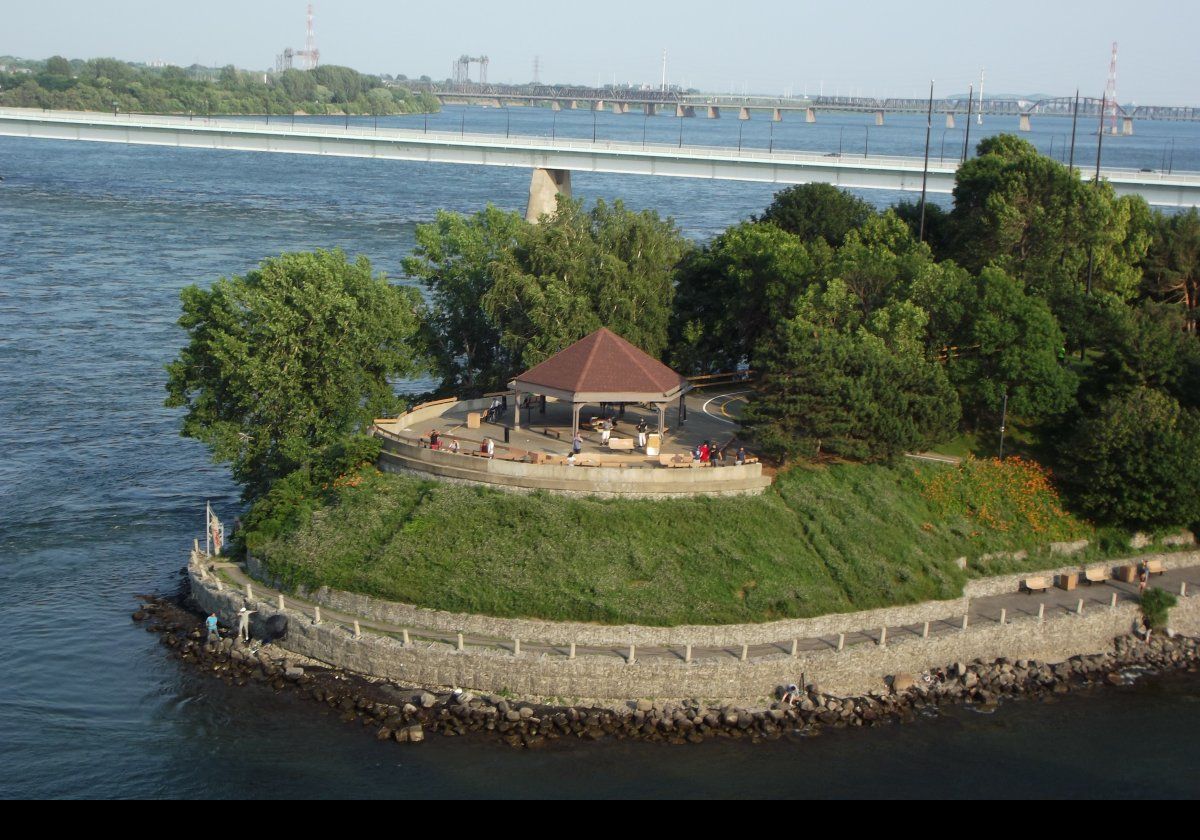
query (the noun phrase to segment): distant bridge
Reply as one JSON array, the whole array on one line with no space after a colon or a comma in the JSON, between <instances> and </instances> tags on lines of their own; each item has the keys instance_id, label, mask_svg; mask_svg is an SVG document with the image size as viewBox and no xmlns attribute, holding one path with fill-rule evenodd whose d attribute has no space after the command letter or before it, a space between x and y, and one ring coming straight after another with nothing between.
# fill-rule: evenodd
<instances>
[{"instance_id":1,"label":"distant bridge","mask_svg":"<svg viewBox=\"0 0 1200 840\"><path fill-rule=\"evenodd\" d=\"M31 109L0 109L0 136L56 140L93 141L189 148L338 156L441 163L515 167L533 170L527 219L536 220L542 212L553 212L557 193L570 194L571 171L752 181L785 185L818 182L854 189L881 189L911 192L921 191L924 159L911 157L841 155L761 149L599 141L580 139L415 131L354 125L343 127L311 123L295 125L248 120L44 111ZM1119 194L1139 194L1152 204L1181 207L1200 206L1200 173L1170 173L1107 169L1101 172ZM951 193L959 162L929 161L927 190L936 193Z\"/></svg>"},{"instance_id":2,"label":"distant bridge","mask_svg":"<svg viewBox=\"0 0 1200 840\"><path fill-rule=\"evenodd\" d=\"M557 109L607 110L625 114L637 109L648 115L721 118L723 109L737 112L738 118L749 119L752 111L770 111L773 119L781 120L785 112L803 112L807 122L815 122L818 112L851 112L875 114L877 124L882 124L886 113L926 114L929 104L928 98L889 98L822 96L810 97L787 97L687 94L677 91L539 85L465 84L447 87L429 84L423 87L445 104L544 105ZM933 113L946 116L946 124L953 128L954 118L970 111L988 116L1018 116L1020 130L1029 131L1032 116L1072 116L1075 97L1056 97L1039 99L993 98L968 103L967 97L934 98ZM1131 134L1134 119L1200 122L1200 107L1138 105L1114 107L1098 98L1080 97L1079 118L1098 118L1103 104L1121 123L1122 133Z\"/></svg>"}]
</instances>

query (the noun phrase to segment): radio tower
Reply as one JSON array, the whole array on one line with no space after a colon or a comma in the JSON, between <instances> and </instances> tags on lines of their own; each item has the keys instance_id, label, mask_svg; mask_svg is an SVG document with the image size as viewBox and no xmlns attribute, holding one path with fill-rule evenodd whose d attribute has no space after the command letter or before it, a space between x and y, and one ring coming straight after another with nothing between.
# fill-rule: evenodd
<instances>
[{"instance_id":1,"label":"radio tower","mask_svg":"<svg viewBox=\"0 0 1200 840\"><path fill-rule=\"evenodd\" d=\"M1113 41L1110 67L1105 95L1104 108L1109 120L1109 133L1117 136L1117 107L1116 88L1118 43Z\"/></svg>"},{"instance_id":2,"label":"radio tower","mask_svg":"<svg viewBox=\"0 0 1200 840\"><path fill-rule=\"evenodd\" d=\"M307 20L305 49L294 53L303 60L302 69L315 69L319 63L319 51L316 44L313 21L313 6L310 2L307 7Z\"/></svg>"}]
</instances>

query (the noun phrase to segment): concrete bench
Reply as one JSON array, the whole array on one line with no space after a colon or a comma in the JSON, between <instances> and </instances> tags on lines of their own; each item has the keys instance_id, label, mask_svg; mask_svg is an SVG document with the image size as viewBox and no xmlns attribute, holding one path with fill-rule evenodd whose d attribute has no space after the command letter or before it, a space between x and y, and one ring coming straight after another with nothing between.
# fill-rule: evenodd
<instances>
[{"instance_id":1,"label":"concrete bench","mask_svg":"<svg viewBox=\"0 0 1200 840\"><path fill-rule=\"evenodd\" d=\"M1154 575L1156 574L1160 575L1164 574L1166 570L1162 560L1160 559L1153 559L1146 561L1147 574Z\"/></svg>"},{"instance_id":2,"label":"concrete bench","mask_svg":"<svg viewBox=\"0 0 1200 840\"><path fill-rule=\"evenodd\" d=\"M544 436L551 436L557 439L561 440L561 431L553 429L547 428L543 428L542 432Z\"/></svg>"},{"instance_id":3,"label":"concrete bench","mask_svg":"<svg viewBox=\"0 0 1200 840\"><path fill-rule=\"evenodd\" d=\"M631 438L624 438L610 437L608 444L609 450L616 450L633 451L635 441Z\"/></svg>"},{"instance_id":4,"label":"concrete bench","mask_svg":"<svg viewBox=\"0 0 1200 840\"><path fill-rule=\"evenodd\" d=\"M1048 591L1051 587L1049 582L1043 577L1028 577L1022 581L1020 590L1030 594L1034 592L1043 592Z\"/></svg>"},{"instance_id":5,"label":"concrete bench","mask_svg":"<svg viewBox=\"0 0 1200 840\"><path fill-rule=\"evenodd\" d=\"M671 455L659 454L658 461L661 466L669 468L689 468L693 465L692 456L679 454Z\"/></svg>"},{"instance_id":6,"label":"concrete bench","mask_svg":"<svg viewBox=\"0 0 1200 840\"><path fill-rule=\"evenodd\" d=\"M1084 580L1089 585L1096 583L1103 583L1107 581L1109 577L1109 573L1107 568L1103 566L1095 566L1084 569Z\"/></svg>"}]
</instances>

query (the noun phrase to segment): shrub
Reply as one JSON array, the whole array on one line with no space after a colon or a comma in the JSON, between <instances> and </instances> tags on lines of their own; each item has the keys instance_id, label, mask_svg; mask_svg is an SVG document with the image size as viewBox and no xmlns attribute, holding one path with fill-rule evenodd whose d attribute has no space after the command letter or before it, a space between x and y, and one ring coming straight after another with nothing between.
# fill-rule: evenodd
<instances>
[{"instance_id":1,"label":"shrub","mask_svg":"<svg viewBox=\"0 0 1200 840\"><path fill-rule=\"evenodd\" d=\"M1169 615L1169 610L1175 606L1177 602L1175 596L1161 589L1150 588L1141 595L1140 604L1142 612L1149 626L1153 629L1162 629L1166 627Z\"/></svg>"}]
</instances>

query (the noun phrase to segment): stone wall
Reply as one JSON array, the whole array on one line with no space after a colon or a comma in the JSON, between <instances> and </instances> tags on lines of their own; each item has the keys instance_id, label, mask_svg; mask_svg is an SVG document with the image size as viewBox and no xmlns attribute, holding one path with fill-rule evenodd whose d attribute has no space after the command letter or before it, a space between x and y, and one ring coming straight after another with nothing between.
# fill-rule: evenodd
<instances>
[{"instance_id":1,"label":"stone wall","mask_svg":"<svg viewBox=\"0 0 1200 840\"><path fill-rule=\"evenodd\" d=\"M741 662L724 657L698 658L691 663L660 659L629 662L612 655L581 656L573 659L543 655L514 655L502 650L468 648L460 652L446 644L420 643L407 647L391 636L367 633L357 640L347 627L331 623L313 624L311 616L286 608L290 631L283 645L294 652L338 667L417 686L496 692L506 691L532 698L584 699L615 705L632 698L686 698L754 704L765 701L778 685L806 679L837 695L858 695L884 688L884 677L899 672L918 673L954 662L1003 657L1058 662L1078 654L1111 651L1114 637L1128 632L1138 619L1137 606L1124 602L1115 607L1093 608L1082 615L1060 614L1040 622L1029 618L1002 625L991 623L927 639L912 635L895 639L885 647L869 644L804 653L794 658L782 653ZM204 571L197 554L189 565L193 599L201 609L216 611L225 624L232 624L245 595L224 587ZM1177 628L1200 628L1200 598L1185 598L1171 615ZM278 610L272 604L258 603L256 626Z\"/></svg>"}]
</instances>

